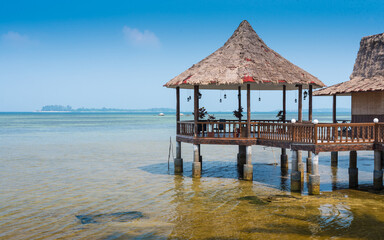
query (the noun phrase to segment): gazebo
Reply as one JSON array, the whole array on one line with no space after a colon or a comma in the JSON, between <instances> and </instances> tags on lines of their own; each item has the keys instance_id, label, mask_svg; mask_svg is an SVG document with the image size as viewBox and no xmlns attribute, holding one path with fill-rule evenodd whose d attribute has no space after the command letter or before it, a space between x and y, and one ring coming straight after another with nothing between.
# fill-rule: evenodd
<instances>
[{"instance_id":1,"label":"gazebo","mask_svg":"<svg viewBox=\"0 0 384 240\"><path fill-rule=\"evenodd\" d=\"M351 96L351 123L363 123L384 122L384 33L375 35L369 36L361 38L360 46L355 63L354 68L349 81L343 82L314 92L314 96L333 96L333 122L337 124L336 103L336 96ZM381 188L383 178L382 163L380 163L382 143L375 150L375 161L374 180L376 188ZM355 177L355 183L357 186L357 170L356 161L352 161L350 165L350 176L352 172ZM332 161L337 164L337 152L332 152ZM351 152L351 159L356 158L356 151Z\"/></svg>"},{"instance_id":2,"label":"gazebo","mask_svg":"<svg viewBox=\"0 0 384 240\"><path fill-rule=\"evenodd\" d=\"M281 169L288 169L288 159L286 153L286 148L293 149L293 155L291 178L291 190L300 190L304 171L301 156L300 147L292 148L291 142L295 139L305 142L304 135L313 136L313 130L309 129L313 124L304 124L302 114L302 95L303 89L308 89L309 95L309 109L308 120L312 121L312 89L320 88L325 86L320 80L287 60L266 45L253 29L245 19L223 46L201 61L168 82L163 86L176 89L177 150L175 162L175 173L182 172L183 166L183 161L181 157L181 142L192 143L194 148L193 177L201 176L202 160L200 153L200 144L216 144L239 145L238 164L243 170L243 180L253 180L253 168L251 160L251 146L257 144L277 147L281 147ZM239 112L241 108L241 90L247 90L247 115L246 120L218 122L219 121L202 122L198 120L199 102L199 89L226 90L237 90L239 94ZM282 100L283 110L282 121L273 121L251 120L251 90L282 90ZM194 121L180 121L180 89L194 89ZM286 122L286 90L298 90L298 120L294 127ZM306 167L313 170L310 180L313 184L313 194L318 193L319 189L318 158L317 154L311 159L311 148L304 147L303 150L308 149L308 162L313 161Z\"/></svg>"}]
</instances>

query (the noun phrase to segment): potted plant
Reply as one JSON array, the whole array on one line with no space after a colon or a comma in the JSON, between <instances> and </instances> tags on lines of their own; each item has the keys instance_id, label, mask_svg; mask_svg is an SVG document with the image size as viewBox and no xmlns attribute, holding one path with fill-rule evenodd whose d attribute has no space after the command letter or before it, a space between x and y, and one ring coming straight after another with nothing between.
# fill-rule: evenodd
<instances>
[{"instance_id":1,"label":"potted plant","mask_svg":"<svg viewBox=\"0 0 384 240\"><path fill-rule=\"evenodd\" d=\"M203 122L207 121L205 120L204 119L207 114L208 114L205 108L204 107L200 107L202 108L199 108L198 113L198 121ZM206 124L198 124L198 132L201 132L203 128L204 125L204 131L206 131ZM195 114L193 113L192 113L193 115Z\"/></svg>"},{"instance_id":2,"label":"potted plant","mask_svg":"<svg viewBox=\"0 0 384 240\"><path fill-rule=\"evenodd\" d=\"M247 125L243 126L240 121L243 116L242 111L243 113L243 107L240 107L240 109L237 109L233 111L233 115L239 120L240 124L239 128L237 128L237 136L239 136L240 132L241 132L241 137L246 137L247 131ZM241 131L240 130L241 127Z\"/></svg>"}]
</instances>

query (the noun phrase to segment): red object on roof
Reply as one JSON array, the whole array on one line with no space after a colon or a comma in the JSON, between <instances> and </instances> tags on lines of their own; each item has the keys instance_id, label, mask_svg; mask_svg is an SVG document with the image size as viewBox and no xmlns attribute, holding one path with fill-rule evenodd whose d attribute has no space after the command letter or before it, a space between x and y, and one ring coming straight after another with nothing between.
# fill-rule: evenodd
<instances>
[{"instance_id":1,"label":"red object on roof","mask_svg":"<svg viewBox=\"0 0 384 240\"><path fill-rule=\"evenodd\" d=\"M254 77L248 76L244 76L243 79L244 84L246 82L254 82L256 81L252 78Z\"/></svg>"}]
</instances>

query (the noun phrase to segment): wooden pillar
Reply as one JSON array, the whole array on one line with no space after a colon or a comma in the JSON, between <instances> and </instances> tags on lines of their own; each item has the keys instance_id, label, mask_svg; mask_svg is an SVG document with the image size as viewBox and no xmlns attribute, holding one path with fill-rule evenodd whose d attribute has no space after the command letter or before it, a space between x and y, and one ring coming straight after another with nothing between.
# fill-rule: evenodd
<instances>
[{"instance_id":1,"label":"wooden pillar","mask_svg":"<svg viewBox=\"0 0 384 240\"><path fill-rule=\"evenodd\" d=\"M176 158L174 160L174 172L175 174L182 173L183 171L183 159L181 157L181 143L182 142L178 141L176 143Z\"/></svg>"},{"instance_id":2,"label":"wooden pillar","mask_svg":"<svg viewBox=\"0 0 384 240\"><path fill-rule=\"evenodd\" d=\"M238 86L238 111L241 112L241 106L242 108L241 103L241 86ZM239 122L241 122L241 117L240 115Z\"/></svg>"},{"instance_id":3,"label":"wooden pillar","mask_svg":"<svg viewBox=\"0 0 384 240\"><path fill-rule=\"evenodd\" d=\"M179 134L180 134L180 127L179 123L180 119L180 87L176 87L176 119L177 129L176 133Z\"/></svg>"},{"instance_id":4,"label":"wooden pillar","mask_svg":"<svg viewBox=\"0 0 384 240\"><path fill-rule=\"evenodd\" d=\"M301 190L301 174L299 170L298 156L298 152L297 150L293 150L292 153L292 160L291 179L291 191L298 192L296 191L300 192Z\"/></svg>"},{"instance_id":5,"label":"wooden pillar","mask_svg":"<svg viewBox=\"0 0 384 240\"><path fill-rule=\"evenodd\" d=\"M200 86L196 85L194 87L194 136L196 137L198 134L198 128L197 124L199 117L199 100L198 95L199 91L199 87Z\"/></svg>"},{"instance_id":6,"label":"wooden pillar","mask_svg":"<svg viewBox=\"0 0 384 240\"><path fill-rule=\"evenodd\" d=\"M312 163L312 174L309 175L308 189L308 193L311 195L316 195L320 194L320 184L319 165L319 158L318 154L314 153L311 161Z\"/></svg>"},{"instance_id":7,"label":"wooden pillar","mask_svg":"<svg viewBox=\"0 0 384 240\"><path fill-rule=\"evenodd\" d=\"M200 177L201 175L201 165L199 151L199 145L194 144L193 147L193 158L192 175L194 177Z\"/></svg>"},{"instance_id":8,"label":"wooden pillar","mask_svg":"<svg viewBox=\"0 0 384 240\"><path fill-rule=\"evenodd\" d=\"M337 94L333 95L333 108L332 112L333 118L332 116L333 122L333 123L337 123L337 114L336 107L337 105L336 98L337 100L336 95ZM331 152L331 166L333 167L337 167L338 165L338 152ZM337 128L334 128L333 131L337 131Z\"/></svg>"},{"instance_id":9,"label":"wooden pillar","mask_svg":"<svg viewBox=\"0 0 384 240\"><path fill-rule=\"evenodd\" d=\"M245 163L246 165L246 146L244 145L239 145L239 151L237 155L237 164L239 168L240 172L240 177L243 178L243 167ZM238 111L241 112L242 105L241 102L241 86L238 86ZM239 121L240 123L242 119L240 115Z\"/></svg>"},{"instance_id":10,"label":"wooden pillar","mask_svg":"<svg viewBox=\"0 0 384 240\"><path fill-rule=\"evenodd\" d=\"M298 85L298 122L302 122L302 85Z\"/></svg>"},{"instance_id":11,"label":"wooden pillar","mask_svg":"<svg viewBox=\"0 0 384 240\"><path fill-rule=\"evenodd\" d=\"M298 122L301 123L303 119L302 118L302 85L298 85ZM302 151L300 150L297 151L298 166L298 170L300 173L302 180L304 180L304 166L302 162Z\"/></svg>"},{"instance_id":12,"label":"wooden pillar","mask_svg":"<svg viewBox=\"0 0 384 240\"><path fill-rule=\"evenodd\" d=\"M175 174L184 172L183 171L183 160L181 157L181 143L180 141L176 141L176 157L174 160L174 172ZM179 134L180 134L180 123L179 125L180 119L180 87L176 87L176 123L177 129L176 133Z\"/></svg>"},{"instance_id":13,"label":"wooden pillar","mask_svg":"<svg viewBox=\"0 0 384 240\"><path fill-rule=\"evenodd\" d=\"M312 122L312 96L313 96L312 92L313 88L312 85L309 85L309 91L308 89L309 94L308 109L308 121ZM306 169L308 174L312 173L312 163L311 165L312 159L312 152L310 151L308 151L308 156L306 160L306 165L307 169Z\"/></svg>"},{"instance_id":14,"label":"wooden pillar","mask_svg":"<svg viewBox=\"0 0 384 240\"><path fill-rule=\"evenodd\" d=\"M250 84L247 84L247 136L249 139L250 135L250 125L251 115L251 111L250 94Z\"/></svg>"},{"instance_id":15,"label":"wooden pillar","mask_svg":"<svg viewBox=\"0 0 384 240\"><path fill-rule=\"evenodd\" d=\"M281 159L280 157L281 163L281 171L283 175L286 175L288 168L288 157L286 153L286 149L285 148L281 148ZM283 118L283 123L285 123L286 119L286 85L283 85Z\"/></svg>"},{"instance_id":16,"label":"wooden pillar","mask_svg":"<svg viewBox=\"0 0 384 240\"><path fill-rule=\"evenodd\" d=\"M252 156L252 146L246 146L246 164L244 166L243 175L243 179L245 180L252 181L253 179L253 173Z\"/></svg>"},{"instance_id":17,"label":"wooden pillar","mask_svg":"<svg viewBox=\"0 0 384 240\"><path fill-rule=\"evenodd\" d=\"M377 190L381 190L383 187L383 179L382 160L382 152L378 150L375 150L374 153L374 164L373 181L374 189Z\"/></svg>"},{"instance_id":18,"label":"wooden pillar","mask_svg":"<svg viewBox=\"0 0 384 240\"><path fill-rule=\"evenodd\" d=\"M358 176L357 159L357 152L355 151L350 151L349 166L348 173L349 171L349 187L352 188L357 188L358 186Z\"/></svg>"}]
</instances>

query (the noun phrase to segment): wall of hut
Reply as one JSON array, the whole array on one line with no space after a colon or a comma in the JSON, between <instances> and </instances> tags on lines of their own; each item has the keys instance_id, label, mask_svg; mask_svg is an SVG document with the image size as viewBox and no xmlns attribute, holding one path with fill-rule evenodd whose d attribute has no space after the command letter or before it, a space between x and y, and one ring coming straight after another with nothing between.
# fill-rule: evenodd
<instances>
[{"instance_id":1,"label":"wall of hut","mask_svg":"<svg viewBox=\"0 0 384 240\"><path fill-rule=\"evenodd\" d=\"M374 118L378 118L380 122L384 122L384 91L377 91L373 92L364 92L352 93L352 122L358 123L365 122L372 122Z\"/></svg>"}]
</instances>

